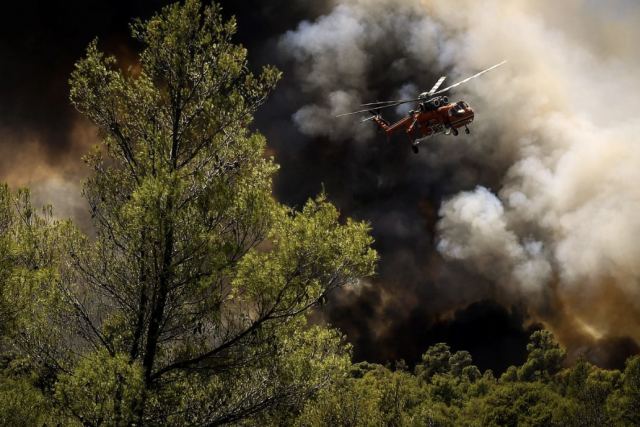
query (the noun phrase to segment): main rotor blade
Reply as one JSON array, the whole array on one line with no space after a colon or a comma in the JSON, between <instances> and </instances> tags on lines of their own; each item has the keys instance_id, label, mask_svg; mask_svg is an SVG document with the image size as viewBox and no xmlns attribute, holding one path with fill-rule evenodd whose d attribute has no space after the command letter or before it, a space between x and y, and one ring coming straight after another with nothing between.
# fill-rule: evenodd
<instances>
[{"instance_id":1,"label":"main rotor blade","mask_svg":"<svg viewBox=\"0 0 640 427\"><path fill-rule=\"evenodd\" d=\"M445 81L446 77L447 76L441 76L431 89L427 92L427 96L432 96L442 84Z\"/></svg>"},{"instance_id":2,"label":"main rotor blade","mask_svg":"<svg viewBox=\"0 0 640 427\"><path fill-rule=\"evenodd\" d=\"M372 120L377 116L372 116L365 118L361 120L361 123L364 123L368 121Z\"/></svg>"},{"instance_id":3,"label":"main rotor blade","mask_svg":"<svg viewBox=\"0 0 640 427\"><path fill-rule=\"evenodd\" d=\"M446 92L456 87L466 83L473 79L478 77L500 66L504 65L507 61L505 60L495 65L476 74L456 83L443 89L433 93L433 94L430 95L438 95L442 93Z\"/></svg>"},{"instance_id":4,"label":"main rotor blade","mask_svg":"<svg viewBox=\"0 0 640 427\"><path fill-rule=\"evenodd\" d=\"M341 114L334 117L340 117L357 114L370 112L372 110L378 110L395 107L403 104L411 102L415 102L415 100L405 100L407 101L403 101L388 105L378 106L380 107L374 107L357 111L348 113Z\"/></svg>"},{"instance_id":5,"label":"main rotor blade","mask_svg":"<svg viewBox=\"0 0 640 427\"><path fill-rule=\"evenodd\" d=\"M361 104L362 107L371 106L382 105L391 104L404 103L411 102L415 102L419 101L419 98L415 98L417 99L404 100L384 101L380 101L371 103Z\"/></svg>"}]
</instances>

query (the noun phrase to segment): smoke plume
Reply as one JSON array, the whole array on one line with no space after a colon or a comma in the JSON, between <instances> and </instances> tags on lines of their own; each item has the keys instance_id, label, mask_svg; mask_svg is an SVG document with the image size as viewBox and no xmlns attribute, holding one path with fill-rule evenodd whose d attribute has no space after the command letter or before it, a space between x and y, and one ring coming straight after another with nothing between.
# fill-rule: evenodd
<instances>
[{"instance_id":1,"label":"smoke plume","mask_svg":"<svg viewBox=\"0 0 640 427\"><path fill-rule=\"evenodd\" d=\"M583 354L603 366L619 366L626 355L637 352L640 339L640 246L634 243L640 229L640 186L640 151L638 145L640 94L640 55L635 42L640 39L640 7L635 0L498 1L446 0L247 0L243 2L221 0L226 15L238 15L239 41L248 47L253 67L273 62L285 72L284 80L256 118L256 128L265 134L281 168L274 187L278 199L297 207L324 188L345 215L371 222L381 260L377 276L363 286L333 295L318 316L346 332L358 360L383 361L403 358L412 363L433 343L447 340L455 350L469 349L480 366L500 370L523 359L527 336L542 323L553 330L574 355ZM102 48L130 64L138 47L129 45L127 25L135 15L145 17L172 0L92 2L70 0L63 3L10 3L0 18L0 178L16 186L31 185L38 203L53 202L57 215L81 218L85 211L80 182L86 172L79 158L99 137L69 106L67 78L89 41L98 35ZM508 64L448 94L454 100L465 99L477 112L471 136L439 137L425 141L415 157L402 135L388 142L370 123L360 124L357 117L335 119L335 115L357 109L362 102L410 97L429 88L443 74L449 84L507 58ZM386 113L390 120L407 112L400 109Z\"/></svg>"},{"instance_id":2,"label":"smoke plume","mask_svg":"<svg viewBox=\"0 0 640 427\"><path fill-rule=\"evenodd\" d=\"M300 132L337 150L348 151L352 166L340 163L347 171L342 176L341 204L349 213L372 221L383 259L380 274L366 294L375 312L368 324L378 334L398 332L394 322L410 326L409 313L417 309L430 319L488 298L510 307L525 307L528 321L546 323L573 353L585 352L590 355L616 351L615 342L640 342L640 200L640 118L640 82L637 78L640 54L633 42L640 39L640 7L636 2L621 0L605 3L588 0L550 1L501 1L335 0L332 11L283 35L278 45L294 69L299 88L307 99L292 116ZM426 91L439 75L448 75L449 83L507 58L509 64L457 90L449 96L467 100L477 112L471 137L443 137L426 142L419 157L409 158L392 152L373 137L373 124L359 125L357 119L335 119L335 115L357 109L360 103L406 95L408 87ZM408 144L399 138L392 150L408 151ZM335 148L352 143L352 149Z\"/></svg>"}]
</instances>

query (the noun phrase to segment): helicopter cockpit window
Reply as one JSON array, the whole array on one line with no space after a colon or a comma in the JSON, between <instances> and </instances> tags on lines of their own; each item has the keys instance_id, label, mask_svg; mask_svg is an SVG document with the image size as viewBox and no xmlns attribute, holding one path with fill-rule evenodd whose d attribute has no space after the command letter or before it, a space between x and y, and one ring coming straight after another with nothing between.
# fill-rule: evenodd
<instances>
[{"instance_id":1,"label":"helicopter cockpit window","mask_svg":"<svg viewBox=\"0 0 640 427\"><path fill-rule=\"evenodd\" d=\"M455 116L460 116L464 114L465 110L464 103L461 101L454 105L456 106L449 111Z\"/></svg>"}]
</instances>

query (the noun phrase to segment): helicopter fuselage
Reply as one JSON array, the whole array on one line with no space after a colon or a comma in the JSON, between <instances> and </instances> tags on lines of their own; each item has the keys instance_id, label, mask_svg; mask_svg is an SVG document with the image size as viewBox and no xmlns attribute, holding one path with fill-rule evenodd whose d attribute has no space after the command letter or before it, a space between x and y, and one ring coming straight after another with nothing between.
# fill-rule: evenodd
<instances>
[{"instance_id":1,"label":"helicopter fuselage","mask_svg":"<svg viewBox=\"0 0 640 427\"><path fill-rule=\"evenodd\" d=\"M469 133L468 125L474 121L474 112L465 101L461 101L454 103L448 103L445 97L431 99L420 103L419 102L417 110L411 110L407 116L392 124L386 121L378 114L372 118L381 130L385 132L389 137L398 132L404 132L408 137L415 150L419 141L437 134L451 134L458 135L458 129L465 127L465 132Z\"/></svg>"},{"instance_id":2,"label":"helicopter fuselage","mask_svg":"<svg viewBox=\"0 0 640 427\"><path fill-rule=\"evenodd\" d=\"M458 135L458 129L464 127L466 134L470 133L468 126L474 119L474 112L465 101L460 101L452 104L444 94L452 89L468 82L492 70L505 64L506 60L442 89L439 88L447 77L441 76L429 91L420 93L417 98L386 101L379 101L361 104L366 109L340 114L335 117L340 117L370 112L372 115L362 121L373 120L382 131L389 137L395 133L401 131L407 135L411 143L414 152L418 152L418 144L424 139L440 133ZM417 102L417 108L409 112L407 116L392 124L385 120L380 114L381 109L397 108L402 105Z\"/></svg>"}]
</instances>

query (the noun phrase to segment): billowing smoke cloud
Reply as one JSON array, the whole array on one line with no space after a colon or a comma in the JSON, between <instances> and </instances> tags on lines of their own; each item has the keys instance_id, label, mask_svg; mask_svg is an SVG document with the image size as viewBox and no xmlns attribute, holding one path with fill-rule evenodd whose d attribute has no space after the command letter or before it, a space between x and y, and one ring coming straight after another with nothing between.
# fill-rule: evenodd
<instances>
[{"instance_id":1,"label":"billowing smoke cloud","mask_svg":"<svg viewBox=\"0 0 640 427\"><path fill-rule=\"evenodd\" d=\"M522 237L511 229L501 201L487 189L480 187L476 191L462 193L443 205L440 212L443 218L438 225L440 236L437 249L449 259L467 260L474 269L495 282L501 282L506 278L512 279L515 284L515 289L506 288L505 291L521 292L521 297L539 299L544 287L552 279L552 269L547 256L544 243L526 235Z\"/></svg>"},{"instance_id":2,"label":"billowing smoke cloud","mask_svg":"<svg viewBox=\"0 0 640 427\"><path fill-rule=\"evenodd\" d=\"M640 192L640 118L640 82L637 78L640 54L633 42L640 39L640 7L637 2L621 0L605 3L588 0L550 1L503 1L338 0L330 13L283 35L279 46L295 67L299 87L308 99L292 116L299 130L312 138L330 138L332 146L355 143L354 167L369 166L368 170L344 175L343 205L349 213L372 220L383 258L376 294L369 300L384 321L371 320L369 327L394 332L393 322L422 305L426 314L443 313L489 297L509 306L527 306L527 315L550 326L572 351L593 354L616 350L610 343L621 335L640 342ZM506 59L509 64L454 92L453 97L465 99L477 110L471 137L443 138L430 141L418 158L388 154L372 136L372 126L357 124L357 119L335 119L334 115L356 109L361 102L406 95L408 87L426 91L440 73L455 79ZM373 191L362 191L362 177L373 170L378 183ZM345 199L364 194L370 199L363 204ZM409 150L401 139L393 150Z\"/></svg>"},{"instance_id":3,"label":"billowing smoke cloud","mask_svg":"<svg viewBox=\"0 0 640 427\"><path fill-rule=\"evenodd\" d=\"M394 76L393 81L400 82L417 73L428 73L438 56L436 50L441 35L436 24L425 14L423 5L418 1L400 2L388 2L377 0L370 2L347 1L337 4L331 13L321 17L313 23L303 22L296 31L289 32L281 38L280 47L298 64L297 73L301 87L307 94L315 94L320 98L319 102L303 106L294 115L294 121L304 133L314 136L327 135L335 139L351 138L361 142L371 139L373 127L354 126L353 121L345 120L335 120L335 115L356 109L366 99L372 99L376 93L376 76ZM408 94L409 87L405 85L392 95L399 96ZM386 7L390 5L394 6L392 14ZM384 86L389 87L389 81Z\"/></svg>"},{"instance_id":4,"label":"billowing smoke cloud","mask_svg":"<svg viewBox=\"0 0 640 427\"><path fill-rule=\"evenodd\" d=\"M402 357L412 362L433 342L448 341L457 349L469 349L482 366L497 369L522 361L525 340L538 321L549 325L575 353L583 352L603 366L619 366L625 355L638 351L640 312L638 305L639 246L633 243L637 232L639 152L637 145L640 81L634 75L640 64L636 43L640 38L640 8L636 1L550 0L483 1L422 0L221 1L227 15L238 14L239 40L248 47L253 65L276 62L286 77L255 121L282 167L276 181L276 195L287 204L298 205L324 188L344 214L371 222L381 258L378 275L368 285L333 296L321 315L347 333L358 359L384 361ZM73 0L48 6L17 3L0 18L6 36L0 42L0 179L33 187L38 202L53 202L60 216L79 216L85 211L79 184L85 171L79 158L98 137L68 105L67 77L89 41L98 35L106 49L128 62L135 61L135 47L127 46L127 25L133 16L146 16L172 0L118 1L95 5ZM440 75L448 75L448 83L505 59L510 63L451 94L470 103L477 113L471 136L433 138L423 143L419 156L414 156L401 136L388 143L370 123L360 124L357 117L334 119L334 115L357 108L360 102L402 98L430 88ZM389 111L389 120L407 111ZM78 17L70 26L68 16Z\"/></svg>"},{"instance_id":5,"label":"billowing smoke cloud","mask_svg":"<svg viewBox=\"0 0 640 427\"><path fill-rule=\"evenodd\" d=\"M509 253L501 258L511 272L494 279L508 292L515 288L534 301L533 307L543 310L551 295L563 301L567 316L574 318L584 331L598 338L618 333L640 339L638 304L640 293L640 248L635 237L640 231L640 188L635 184L640 178L639 119L635 113L640 106L640 83L635 76L640 54L628 48L628 41L640 36L635 21L640 15L640 7L630 2L619 2L615 5L576 0L564 3L559 10L549 4L521 2L502 8L486 3L499 25L499 32L484 19L460 20L460 14L438 2L429 9L462 34L458 57L475 61L498 54L511 59L509 74L498 86L493 79L472 88L487 101L483 105L488 123L505 129L517 151L516 160L509 169L496 197L488 196L483 189L457 195L441 208L440 246L446 256L466 261L483 274L487 264L483 259L488 252ZM472 18L487 12L470 2L464 9ZM491 232L493 239L487 243L487 227L498 225L503 228ZM469 216L474 206L487 216ZM558 12L573 19L558 21ZM501 91L510 93L507 97L493 96ZM563 334L561 326L550 324ZM557 287L554 293L549 292L551 285ZM583 29L590 26L590 37Z\"/></svg>"}]
</instances>

